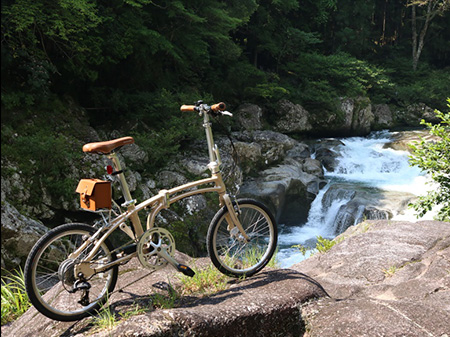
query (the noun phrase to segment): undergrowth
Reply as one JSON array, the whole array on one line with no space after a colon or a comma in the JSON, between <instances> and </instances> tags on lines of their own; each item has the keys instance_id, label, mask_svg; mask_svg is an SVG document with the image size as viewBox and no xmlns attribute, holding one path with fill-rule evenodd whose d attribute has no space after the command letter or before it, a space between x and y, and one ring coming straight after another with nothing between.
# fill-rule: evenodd
<instances>
[{"instance_id":1,"label":"undergrowth","mask_svg":"<svg viewBox=\"0 0 450 337\"><path fill-rule=\"evenodd\" d=\"M21 316L31 305L29 301L28 296L25 290L24 274L21 268L13 273L8 272L7 276L2 277L1 282L1 325L7 324Z\"/></svg>"}]
</instances>

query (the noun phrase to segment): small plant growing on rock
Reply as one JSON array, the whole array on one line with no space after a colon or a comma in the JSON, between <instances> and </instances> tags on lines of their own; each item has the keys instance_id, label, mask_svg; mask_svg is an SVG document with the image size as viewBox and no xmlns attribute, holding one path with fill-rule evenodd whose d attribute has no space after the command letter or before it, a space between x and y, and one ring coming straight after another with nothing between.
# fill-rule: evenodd
<instances>
[{"instance_id":1,"label":"small plant growing on rock","mask_svg":"<svg viewBox=\"0 0 450 337\"><path fill-rule=\"evenodd\" d=\"M159 293L155 293L151 295L151 300L154 307L162 309L170 309L175 307L176 302L180 297L177 291L171 286L169 286L168 291L168 295L164 295Z\"/></svg>"},{"instance_id":2,"label":"small plant growing on rock","mask_svg":"<svg viewBox=\"0 0 450 337\"><path fill-rule=\"evenodd\" d=\"M312 249L301 244L291 246L293 247L291 248L295 248L299 250L304 256L306 255L308 251L311 251L311 255L315 254L317 252L321 253L325 253L331 249L335 244L342 242L345 238L341 237L331 240L322 237L321 235L317 236L317 240L316 247Z\"/></svg>"},{"instance_id":3,"label":"small plant growing on rock","mask_svg":"<svg viewBox=\"0 0 450 337\"><path fill-rule=\"evenodd\" d=\"M211 265L206 268L202 269L194 269L195 273L194 277L181 276L180 281L181 279L182 284L179 290L182 295L198 294L207 296L218 292L226 289L228 285L228 277L223 274Z\"/></svg>"},{"instance_id":4,"label":"small plant growing on rock","mask_svg":"<svg viewBox=\"0 0 450 337\"><path fill-rule=\"evenodd\" d=\"M134 308L131 310L127 311L123 313L119 313L119 314L123 320L124 318L125 320L133 316L139 315L144 313L149 310L147 310L139 305L140 304L135 303Z\"/></svg>"},{"instance_id":5,"label":"small plant growing on rock","mask_svg":"<svg viewBox=\"0 0 450 337\"><path fill-rule=\"evenodd\" d=\"M93 326L97 328L99 330L110 330L114 328L117 324L116 315L114 311L109 304L109 296L107 296L107 300L103 307L97 312L97 317L96 315L93 319Z\"/></svg>"},{"instance_id":6,"label":"small plant growing on rock","mask_svg":"<svg viewBox=\"0 0 450 337\"><path fill-rule=\"evenodd\" d=\"M384 269L382 270L386 278L387 277L392 277L398 270L399 269L395 266L391 266L387 269Z\"/></svg>"}]
</instances>

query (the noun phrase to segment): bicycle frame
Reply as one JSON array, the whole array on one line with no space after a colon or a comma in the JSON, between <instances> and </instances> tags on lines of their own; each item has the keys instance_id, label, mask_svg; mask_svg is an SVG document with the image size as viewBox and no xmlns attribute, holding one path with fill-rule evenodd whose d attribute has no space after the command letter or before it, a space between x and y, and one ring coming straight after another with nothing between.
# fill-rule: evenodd
<instances>
[{"instance_id":1,"label":"bicycle frame","mask_svg":"<svg viewBox=\"0 0 450 337\"><path fill-rule=\"evenodd\" d=\"M114 168L118 176L121 188L125 201L122 206L127 208L126 212L122 213L110 221L87 240L74 252L68 257L72 259L77 259L85 248L90 244L94 244L94 246L87 256L75 267L75 275L82 274L87 279L95 274L103 272L117 265L128 261L137 255L137 251L126 255L112 262L95 269L90 266L90 262L94 257L107 237L113 233L118 227L137 243L144 232L138 213L146 208L152 208L147 217L146 230L153 229L156 217L161 210L169 208L171 204L175 203L182 199L195 195L213 192L218 193L221 207L226 206L228 210L227 220L230 225L229 231L236 226L247 241L250 240L238 219L235 208L230 197L226 192L226 187L223 181L220 169L221 161L218 148L214 143L209 113L200 109L200 115L203 115L204 122L203 127L205 128L210 162L207 167L211 172L211 177L182 185L168 190L164 189L159 191L157 195L146 200L138 204L132 197L118 158L115 152L108 154L108 158L113 162ZM179 263L163 249L159 254L176 268ZM124 223L128 220L131 220L132 229ZM193 189L208 184L212 186Z\"/></svg>"}]
</instances>

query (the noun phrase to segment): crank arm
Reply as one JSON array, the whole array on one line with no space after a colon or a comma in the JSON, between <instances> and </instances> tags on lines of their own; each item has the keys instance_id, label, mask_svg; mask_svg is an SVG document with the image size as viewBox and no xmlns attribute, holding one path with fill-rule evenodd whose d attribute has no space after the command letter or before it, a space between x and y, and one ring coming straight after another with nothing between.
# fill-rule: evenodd
<instances>
[{"instance_id":1,"label":"crank arm","mask_svg":"<svg viewBox=\"0 0 450 337\"><path fill-rule=\"evenodd\" d=\"M196 274L195 273L192 269L185 265L180 263L171 256L164 247L162 247L157 250L157 255L162 258L169 262L174 268L186 275L192 277Z\"/></svg>"}]
</instances>

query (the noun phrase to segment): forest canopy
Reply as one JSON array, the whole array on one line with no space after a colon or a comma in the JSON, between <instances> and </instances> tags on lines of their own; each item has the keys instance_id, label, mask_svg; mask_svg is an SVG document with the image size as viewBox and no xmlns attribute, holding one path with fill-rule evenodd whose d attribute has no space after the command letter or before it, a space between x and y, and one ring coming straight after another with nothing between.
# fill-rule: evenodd
<instances>
[{"instance_id":1,"label":"forest canopy","mask_svg":"<svg viewBox=\"0 0 450 337\"><path fill-rule=\"evenodd\" d=\"M139 125L133 131L143 144L155 149L151 162L157 167L167 156L177 151L180 142L194 138L199 133L178 113L180 104L192 103L201 98L210 101L225 101L232 109L244 101L259 104L271 111L282 98L302 105L312 114L333 114L338 98L365 96L375 103L384 103L400 107L420 102L433 108L444 109L450 81L450 53L449 0L372 0L366 1L330 0L20 0L2 0L1 60L2 74L2 149L23 162L27 155L19 153L18 144L41 136L49 148L66 144L57 132L64 131L64 137L76 136L76 127L62 127L67 118L64 106L71 101L85 110L92 126L112 129L116 126ZM22 138L14 141L16 133Z\"/></svg>"},{"instance_id":2,"label":"forest canopy","mask_svg":"<svg viewBox=\"0 0 450 337\"><path fill-rule=\"evenodd\" d=\"M450 55L449 0L395 1L375 0L360 2L341 0L276 0L188 0L115 0L111 1L61 0L2 0L2 104L7 108L33 105L53 95L69 95L94 113L106 109L123 114L152 114L154 98L165 90L177 96L186 94L195 98L207 93L218 99L237 103L243 101L272 102L284 97L311 106L326 104L337 96L369 95L372 99L395 104L408 104L417 97L434 108L446 100L440 96L443 86L448 83Z\"/></svg>"}]
</instances>

